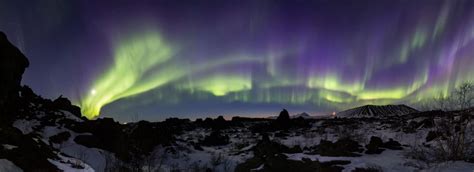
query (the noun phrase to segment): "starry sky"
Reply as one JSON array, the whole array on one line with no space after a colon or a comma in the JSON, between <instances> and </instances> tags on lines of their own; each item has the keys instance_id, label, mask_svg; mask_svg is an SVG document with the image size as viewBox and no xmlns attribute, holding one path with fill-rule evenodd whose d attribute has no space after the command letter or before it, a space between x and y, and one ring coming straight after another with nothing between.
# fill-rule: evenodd
<instances>
[{"instance_id":1,"label":"starry sky","mask_svg":"<svg viewBox=\"0 0 474 172\"><path fill-rule=\"evenodd\" d=\"M0 5L0 30L4 31L15 45L27 55L31 64L24 75L23 82L45 98L53 98L64 95L82 108L83 114L90 118L100 116L113 117L124 122L132 119L161 120L169 117L196 118L221 115L261 116L276 115L283 107L294 113L307 112L313 115L325 114L365 104L394 104L403 103L411 105L431 97L448 94L451 89L462 82L474 80L474 1L464 0L303 0L290 1L272 0L173 0L152 1L37 0L1 0Z\"/></svg>"}]
</instances>

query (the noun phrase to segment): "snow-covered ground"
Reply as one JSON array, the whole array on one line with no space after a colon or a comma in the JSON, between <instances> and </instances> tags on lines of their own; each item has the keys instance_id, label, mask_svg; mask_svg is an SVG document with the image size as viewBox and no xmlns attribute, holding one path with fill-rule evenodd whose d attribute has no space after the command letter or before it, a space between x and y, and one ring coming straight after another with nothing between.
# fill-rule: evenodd
<instances>
[{"instance_id":1,"label":"snow-covered ground","mask_svg":"<svg viewBox=\"0 0 474 172\"><path fill-rule=\"evenodd\" d=\"M0 172L23 172L23 170L15 165L15 164L8 160L4 159L0 159Z\"/></svg>"},{"instance_id":2,"label":"snow-covered ground","mask_svg":"<svg viewBox=\"0 0 474 172\"><path fill-rule=\"evenodd\" d=\"M60 159L61 160L54 160L48 159L48 161L55 165L59 169L68 172L95 172L95 170L87 164L80 160L79 159L67 157L59 155Z\"/></svg>"},{"instance_id":3,"label":"snow-covered ground","mask_svg":"<svg viewBox=\"0 0 474 172\"><path fill-rule=\"evenodd\" d=\"M341 166L348 172L358 168L373 167L385 171L460 171L473 172L474 164L461 161L428 164L412 159L408 155L412 150L412 146L418 146L423 143L427 145L431 143L424 143L427 135L432 129L421 126L413 132L402 132L402 126L396 127L385 121L377 120L359 121L340 124L329 119L306 119L311 121L309 128L293 128L286 131L281 136L281 131L275 131L267 132L271 141L290 147L298 146L304 151L300 153L284 153L291 160L300 160L308 158L314 161L327 162L337 160L345 160L351 163ZM217 146L205 146L201 144L204 139L212 133L213 129L198 126L187 130L175 136L172 145L157 145L149 155L144 155L141 167L143 171L186 171L193 169L203 171L207 169L218 172L233 171L237 165L243 163L254 156L253 148L262 140L262 135L251 130L253 126L264 124L269 121L262 121L258 122L245 122L241 125L230 126L220 130L221 134L229 137L229 143ZM89 133L77 133L61 124L49 126L40 126L41 122L36 119L20 119L12 124L24 134L34 133L40 136L37 142L41 141L51 146L57 150L59 159L47 159L53 164L63 171L92 171L103 172L108 166L116 164L127 165L116 157L114 153L96 148L90 148L75 142L74 137L81 135L93 135ZM372 136L378 137L385 141L392 139L403 145L403 150L385 150L380 154L369 154L361 153L361 157L333 157L310 153L308 149L318 145L323 139L334 142L343 137L349 137L355 140L363 147L368 144ZM63 132L68 132L72 135L65 141L59 144L50 142L49 138ZM21 170L8 160L2 159L0 163L0 171L10 171ZM66 118L79 123L84 121L67 112L59 112ZM3 149L16 149L16 145L2 144ZM421 122L425 118L414 118L407 121ZM265 168L263 164L256 169ZM128 125L133 127L133 123Z\"/></svg>"}]
</instances>

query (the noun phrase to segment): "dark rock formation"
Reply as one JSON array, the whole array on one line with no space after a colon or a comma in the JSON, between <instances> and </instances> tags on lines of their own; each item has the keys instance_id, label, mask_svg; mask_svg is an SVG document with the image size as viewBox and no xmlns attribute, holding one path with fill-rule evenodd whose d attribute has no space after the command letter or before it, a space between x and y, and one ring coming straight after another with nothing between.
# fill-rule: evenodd
<instances>
[{"instance_id":1,"label":"dark rock formation","mask_svg":"<svg viewBox=\"0 0 474 172\"><path fill-rule=\"evenodd\" d=\"M101 140L99 137L92 135L79 135L74 138L74 141L79 144L83 145L87 147L94 148L98 148L108 150L112 150L106 147L105 146L105 145Z\"/></svg>"},{"instance_id":2,"label":"dark rock formation","mask_svg":"<svg viewBox=\"0 0 474 172\"><path fill-rule=\"evenodd\" d=\"M117 122L110 118L100 118L95 120L85 122L70 128L73 131L81 133L90 133L93 135L80 135L75 137L74 141L79 144L83 145L87 147L104 149L105 150L115 153L118 158L125 162L129 162L138 156L144 155L148 155L156 146L160 145L167 146L171 145L174 141L176 134L180 134L185 126L189 124L189 119L183 119L171 118L167 119L163 122L155 122L141 121L124 125Z\"/></svg>"},{"instance_id":3,"label":"dark rock formation","mask_svg":"<svg viewBox=\"0 0 474 172\"><path fill-rule=\"evenodd\" d=\"M401 150L403 149L401 144L397 141L392 140L394 139L388 139L390 140L386 142L381 146L384 148L390 149L393 150Z\"/></svg>"},{"instance_id":4,"label":"dark rock formation","mask_svg":"<svg viewBox=\"0 0 474 172\"><path fill-rule=\"evenodd\" d=\"M290 128L291 126L291 121L290 116L287 110L285 109L283 109L280 113L276 120L274 121L273 126L276 129L280 129L285 130Z\"/></svg>"},{"instance_id":5,"label":"dark rock formation","mask_svg":"<svg viewBox=\"0 0 474 172\"><path fill-rule=\"evenodd\" d=\"M437 131L430 131L427 135L425 139L426 142L429 142L443 135L441 134L443 133L441 133Z\"/></svg>"},{"instance_id":6,"label":"dark rock formation","mask_svg":"<svg viewBox=\"0 0 474 172\"><path fill-rule=\"evenodd\" d=\"M201 127L205 128L209 128L213 130L220 130L229 128L232 124L230 121L226 121L223 116L219 116L215 119L210 118L206 118L204 121L200 120L196 120L196 122L195 124L199 125Z\"/></svg>"},{"instance_id":7,"label":"dark rock formation","mask_svg":"<svg viewBox=\"0 0 474 172\"><path fill-rule=\"evenodd\" d=\"M204 150L199 143L196 143L191 141L189 144L192 145L195 150L202 151Z\"/></svg>"},{"instance_id":8,"label":"dark rock formation","mask_svg":"<svg viewBox=\"0 0 474 172\"><path fill-rule=\"evenodd\" d=\"M261 140L253 149L254 153L254 157L248 160L243 163L236 166L235 171L238 172L259 171L268 172L277 172L298 171L302 172L323 171L341 171L343 168L336 165L342 165L349 164L351 161L331 161L322 163L318 161L313 161L307 158L303 158L302 161L293 160L289 160L288 157L281 153L296 153L301 151L294 152L289 148L283 145L277 143L270 140L267 135L263 135Z\"/></svg>"},{"instance_id":9,"label":"dark rock formation","mask_svg":"<svg viewBox=\"0 0 474 172\"><path fill-rule=\"evenodd\" d=\"M29 65L28 59L13 45L9 42L5 34L0 31L0 95L0 121L9 121L11 117L4 116L7 114L13 114L12 110L15 110L17 106L16 100L19 96L18 91L19 93L22 76L25 70Z\"/></svg>"},{"instance_id":10,"label":"dark rock formation","mask_svg":"<svg viewBox=\"0 0 474 172\"><path fill-rule=\"evenodd\" d=\"M290 116L288 111L285 109L283 109L280 113L276 120L278 121L276 122L280 122L282 123L286 122L290 120Z\"/></svg>"},{"instance_id":11,"label":"dark rock formation","mask_svg":"<svg viewBox=\"0 0 474 172\"><path fill-rule=\"evenodd\" d=\"M292 119L291 120L291 127L298 128L309 128L311 127L311 123L310 120L312 119L307 119L303 117L300 116L300 117Z\"/></svg>"},{"instance_id":12,"label":"dark rock formation","mask_svg":"<svg viewBox=\"0 0 474 172\"><path fill-rule=\"evenodd\" d=\"M212 131L210 135L205 137L204 140L201 141L201 144L204 146L216 146L225 145L229 143L229 137L226 135L220 133L222 132L218 131Z\"/></svg>"},{"instance_id":13,"label":"dark rock formation","mask_svg":"<svg viewBox=\"0 0 474 172\"><path fill-rule=\"evenodd\" d=\"M82 116L80 107L73 105L72 104L70 100L66 98L61 96L54 100L51 105L51 108L55 109L64 110L69 112L78 117L80 117Z\"/></svg>"},{"instance_id":14,"label":"dark rock formation","mask_svg":"<svg viewBox=\"0 0 474 172\"><path fill-rule=\"evenodd\" d=\"M23 135L22 132L15 128L11 127L4 127L0 129L0 145L7 144L16 146L18 147L10 150L6 149L0 149L0 159L7 159L11 161L16 165L21 168L25 171L57 171L59 170L46 159L58 159L52 148L41 141L37 141L34 139L40 139L31 134Z\"/></svg>"},{"instance_id":15,"label":"dark rock formation","mask_svg":"<svg viewBox=\"0 0 474 172\"><path fill-rule=\"evenodd\" d=\"M380 148L383 144L383 142L381 138L374 136L373 135L370 139L370 143L365 146L367 150L364 152L367 154L379 154L383 152L385 150Z\"/></svg>"},{"instance_id":16,"label":"dark rock formation","mask_svg":"<svg viewBox=\"0 0 474 172\"><path fill-rule=\"evenodd\" d=\"M71 136L71 135L68 131L64 131L64 132L59 133L53 136L49 137L49 141L52 143L56 143L59 144L63 142L68 140Z\"/></svg>"},{"instance_id":17,"label":"dark rock formation","mask_svg":"<svg viewBox=\"0 0 474 172\"><path fill-rule=\"evenodd\" d=\"M36 95L30 87L25 85L20 88L20 97L25 100L30 101L37 103L40 98L38 95Z\"/></svg>"},{"instance_id":18,"label":"dark rock formation","mask_svg":"<svg viewBox=\"0 0 474 172\"><path fill-rule=\"evenodd\" d=\"M357 167L353 170L350 172L383 172L383 169L377 166L373 166L375 167Z\"/></svg>"},{"instance_id":19,"label":"dark rock formation","mask_svg":"<svg viewBox=\"0 0 474 172\"><path fill-rule=\"evenodd\" d=\"M73 128L74 131L79 133L86 132L92 133L92 135L80 135L75 137L74 141L79 144L81 144L87 147L91 147L98 148L110 151L115 153L119 156L124 157L128 156L126 152L128 151L126 147L127 144L125 136L122 131L123 127L117 122L110 118L104 118L102 119L98 119L94 121L88 121L82 125L78 125L77 128Z\"/></svg>"},{"instance_id":20,"label":"dark rock formation","mask_svg":"<svg viewBox=\"0 0 474 172\"><path fill-rule=\"evenodd\" d=\"M262 134L262 140L258 142L256 146L254 148L253 146L254 155L259 156L266 156L275 154L280 153L301 153L301 149L298 150L298 148L290 149L290 148L286 146L270 140L268 136L269 135L264 134L263 136Z\"/></svg>"},{"instance_id":21,"label":"dark rock formation","mask_svg":"<svg viewBox=\"0 0 474 172\"><path fill-rule=\"evenodd\" d=\"M275 132L274 137L285 138L289 136L290 135L286 132L282 131L277 131L279 132Z\"/></svg>"},{"instance_id":22,"label":"dark rock formation","mask_svg":"<svg viewBox=\"0 0 474 172\"><path fill-rule=\"evenodd\" d=\"M265 118L261 118L245 117L235 116L233 117L232 117L231 121L234 122L256 122L267 121L271 121L272 119Z\"/></svg>"},{"instance_id":23,"label":"dark rock formation","mask_svg":"<svg viewBox=\"0 0 474 172\"><path fill-rule=\"evenodd\" d=\"M222 117L224 116L218 116L217 118L213 120L213 123L211 127L215 130L218 130L228 128L227 121Z\"/></svg>"},{"instance_id":24,"label":"dark rock formation","mask_svg":"<svg viewBox=\"0 0 474 172\"><path fill-rule=\"evenodd\" d=\"M333 142L325 140L321 140L320 144L317 146L313 152L315 154L319 154L323 156L341 156L356 157L361 156L360 154L363 150L361 145L357 142L353 140L346 138L344 139L340 139L333 143Z\"/></svg>"},{"instance_id":25,"label":"dark rock formation","mask_svg":"<svg viewBox=\"0 0 474 172\"><path fill-rule=\"evenodd\" d=\"M381 138L374 136L372 136L368 145L366 145L366 147L367 149L365 153L368 154L378 154L382 153L385 149L397 150L401 150L403 149L401 144L399 142L392 140L394 139L389 139L389 141L385 142L383 142Z\"/></svg>"}]
</instances>

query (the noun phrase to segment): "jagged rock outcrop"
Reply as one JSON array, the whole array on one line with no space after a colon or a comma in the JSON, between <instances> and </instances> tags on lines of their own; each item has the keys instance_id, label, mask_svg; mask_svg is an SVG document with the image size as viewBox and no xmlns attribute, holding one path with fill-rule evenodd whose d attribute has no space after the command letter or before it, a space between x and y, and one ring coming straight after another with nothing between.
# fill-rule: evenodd
<instances>
[{"instance_id":1,"label":"jagged rock outcrop","mask_svg":"<svg viewBox=\"0 0 474 172\"><path fill-rule=\"evenodd\" d=\"M289 113L286 109L283 109L280 113L276 120L275 119L274 124L273 122L274 128L281 129L287 129L291 127L291 121Z\"/></svg>"},{"instance_id":2,"label":"jagged rock outcrop","mask_svg":"<svg viewBox=\"0 0 474 172\"><path fill-rule=\"evenodd\" d=\"M283 109L280 113L276 120L279 122L283 123L288 121L290 120L290 116L288 111L285 109Z\"/></svg>"},{"instance_id":3,"label":"jagged rock outcrop","mask_svg":"<svg viewBox=\"0 0 474 172\"><path fill-rule=\"evenodd\" d=\"M12 114L11 110L16 109L16 104L15 102L19 95L18 94L20 87L22 76L25 70L29 65L28 59L21 53L19 49L9 42L5 34L0 31L0 94L0 118L4 118L0 121L5 121L9 118L4 115L8 114Z\"/></svg>"},{"instance_id":4,"label":"jagged rock outcrop","mask_svg":"<svg viewBox=\"0 0 474 172\"><path fill-rule=\"evenodd\" d=\"M70 100L66 98L61 96L54 100L51 105L52 108L57 109L64 110L70 112L74 115L80 118L81 117L82 117L81 111L80 107L73 105L72 104Z\"/></svg>"}]
</instances>

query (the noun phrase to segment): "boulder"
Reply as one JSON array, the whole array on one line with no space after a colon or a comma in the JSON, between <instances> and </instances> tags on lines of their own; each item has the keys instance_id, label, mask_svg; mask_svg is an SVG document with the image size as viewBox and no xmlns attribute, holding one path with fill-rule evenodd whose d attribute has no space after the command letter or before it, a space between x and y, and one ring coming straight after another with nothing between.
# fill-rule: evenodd
<instances>
[{"instance_id":1,"label":"boulder","mask_svg":"<svg viewBox=\"0 0 474 172\"><path fill-rule=\"evenodd\" d=\"M204 150L199 143L196 143L191 141L190 143L193 147L195 150L202 151Z\"/></svg>"},{"instance_id":2,"label":"boulder","mask_svg":"<svg viewBox=\"0 0 474 172\"><path fill-rule=\"evenodd\" d=\"M68 131L64 131L64 132L59 133L53 136L49 137L49 141L52 143L60 144L61 143L68 140L71 136L71 135Z\"/></svg>"},{"instance_id":3,"label":"boulder","mask_svg":"<svg viewBox=\"0 0 474 172\"><path fill-rule=\"evenodd\" d=\"M403 149L401 144L399 142L392 140L394 139L389 139L389 141L385 142L383 142L381 138L374 136L372 136L368 145L366 145L367 150L366 151L365 153L368 154L378 154L382 153L385 149L397 150L401 150Z\"/></svg>"},{"instance_id":4,"label":"boulder","mask_svg":"<svg viewBox=\"0 0 474 172\"><path fill-rule=\"evenodd\" d=\"M105 145L102 143L101 139L93 135L80 135L75 137L74 141L77 143L90 148L98 148L107 150L111 150L109 149L107 149Z\"/></svg>"},{"instance_id":5,"label":"boulder","mask_svg":"<svg viewBox=\"0 0 474 172\"><path fill-rule=\"evenodd\" d=\"M325 140L321 140L320 145L316 146L316 150L312 152L324 156L337 156L335 157L341 156L356 157L361 156L360 154L363 150L361 146L356 141L346 138L337 141L333 143L333 142Z\"/></svg>"},{"instance_id":6,"label":"boulder","mask_svg":"<svg viewBox=\"0 0 474 172\"><path fill-rule=\"evenodd\" d=\"M393 150L401 150L403 149L402 146L398 141L394 141L393 139L389 139L389 141L385 142L381 147Z\"/></svg>"},{"instance_id":7,"label":"boulder","mask_svg":"<svg viewBox=\"0 0 474 172\"><path fill-rule=\"evenodd\" d=\"M285 109L283 109L280 113L276 120L279 122L286 122L290 120L289 112Z\"/></svg>"},{"instance_id":8,"label":"boulder","mask_svg":"<svg viewBox=\"0 0 474 172\"><path fill-rule=\"evenodd\" d=\"M285 109L283 109L280 113L276 120L273 123L273 128L277 129L286 130L290 128L291 126L291 118L290 120L289 112Z\"/></svg>"},{"instance_id":9,"label":"boulder","mask_svg":"<svg viewBox=\"0 0 474 172\"><path fill-rule=\"evenodd\" d=\"M383 152L385 150L380 148L383 144L383 142L381 138L374 136L373 135L370 139L370 143L365 146L367 150L364 152L367 154L379 154Z\"/></svg>"},{"instance_id":10,"label":"boulder","mask_svg":"<svg viewBox=\"0 0 474 172\"><path fill-rule=\"evenodd\" d=\"M219 131L212 131L210 135L205 137L204 140L201 141L201 144L204 146L219 146L229 144L229 137L226 135L221 134L221 132Z\"/></svg>"},{"instance_id":11,"label":"boulder","mask_svg":"<svg viewBox=\"0 0 474 172\"><path fill-rule=\"evenodd\" d=\"M435 131L430 131L427 135L425 139L426 142L429 142L443 135L439 132Z\"/></svg>"}]
</instances>

